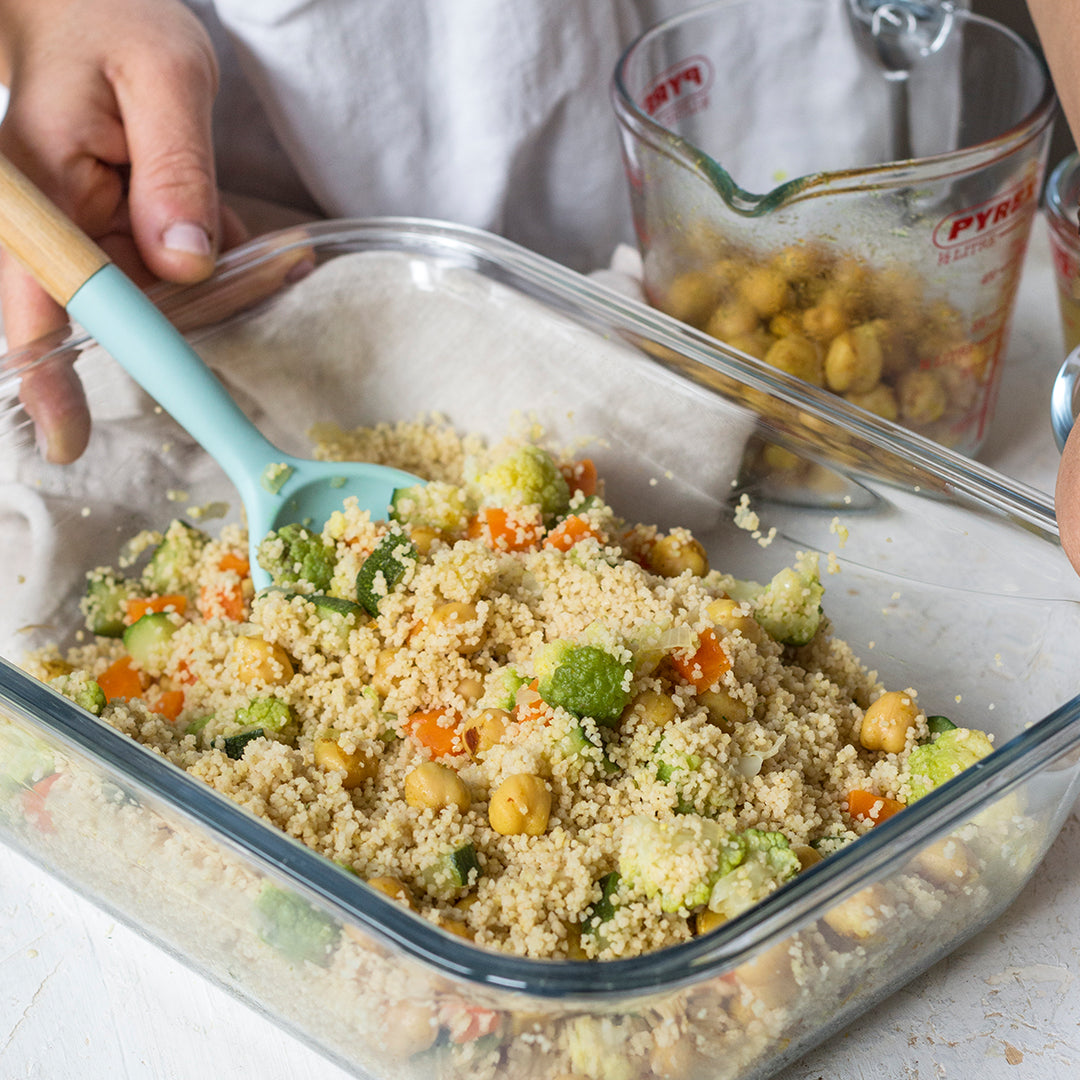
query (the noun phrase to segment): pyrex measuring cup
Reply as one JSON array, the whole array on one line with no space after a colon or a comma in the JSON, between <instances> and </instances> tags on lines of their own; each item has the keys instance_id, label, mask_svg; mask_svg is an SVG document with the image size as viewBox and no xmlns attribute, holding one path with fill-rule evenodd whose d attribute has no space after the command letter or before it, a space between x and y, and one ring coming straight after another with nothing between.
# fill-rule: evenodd
<instances>
[{"instance_id":1,"label":"pyrex measuring cup","mask_svg":"<svg viewBox=\"0 0 1080 1080\"><path fill-rule=\"evenodd\" d=\"M941 0L720 0L667 20L644 33L625 51L615 71L613 94L649 298L654 304L753 355L967 453L977 450L990 420L1022 259L1037 204L1054 107L1053 89L1039 56L1011 30Z\"/></svg>"}]
</instances>

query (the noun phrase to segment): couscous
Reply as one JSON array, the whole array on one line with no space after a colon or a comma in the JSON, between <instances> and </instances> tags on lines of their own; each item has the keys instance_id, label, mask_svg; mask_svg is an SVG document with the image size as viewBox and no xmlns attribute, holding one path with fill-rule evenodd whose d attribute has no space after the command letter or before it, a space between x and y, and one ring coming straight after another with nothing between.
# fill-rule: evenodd
<instances>
[{"instance_id":1,"label":"couscous","mask_svg":"<svg viewBox=\"0 0 1080 1080\"><path fill-rule=\"evenodd\" d=\"M713 929L992 749L987 737L928 712L912 687L885 687L832 632L815 554L806 552L764 584L726 575L688 530L622 521L589 460L519 437L492 446L429 420L353 432L319 430L320 456L381 461L426 477L427 485L398 491L387 519L377 522L348 502L321 529L289 526L261 542L258 558L275 584L254 594L243 530L228 526L216 537L178 519L161 533L136 536L112 567L92 570L83 609L92 639L32 656L27 667L114 726L381 891L476 945L529 957L607 959L657 950ZM859 939L858 913L840 932Z\"/></svg>"}]
</instances>

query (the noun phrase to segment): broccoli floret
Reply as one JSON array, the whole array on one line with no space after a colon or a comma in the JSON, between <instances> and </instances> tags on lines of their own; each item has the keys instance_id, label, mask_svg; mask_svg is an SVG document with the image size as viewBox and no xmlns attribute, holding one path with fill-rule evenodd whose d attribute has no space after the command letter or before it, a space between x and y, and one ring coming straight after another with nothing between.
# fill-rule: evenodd
<instances>
[{"instance_id":1,"label":"broccoli floret","mask_svg":"<svg viewBox=\"0 0 1080 1080\"><path fill-rule=\"evenodd\" d=\"M325 592L331 583L336 559L333 547L325 543L319 535L296 523L290 523L269 534L260 543L257 550L258 565L270 574L275 585L293 584L306 581L315 592Z\"/></svg>"},{"instance_id":2,"label":"broccoli floret","mask_svg":"<svg viewBox=\"0 0 1080 1080\"><path fill-rule=\"evenodd\" d=\"M97 682L84 673L77 672L58 676L50 680L50 685L76 704L94 715L100 715L106 704L106 696Z\"/></svg>"},{"instance_id":3,"label":"broccoli floret","mask_svg":"<svg viewBox=\"0 0 1080 1080\"><path fill-rule=\"evenodd\" d=\"M765 587L750 581L735 582L729 593L736 600L750 600L755 619L773 639L783 644L798 646L807 645L818 631L822 614L821 603L824 593L819 574L818 557L816 553L800 553L793 567L781 569Z\"/></svg>"},{"instance_id":4,"label":"broccoli floret","mask_svg":"<svg viewBox=\"0 0 1080 1080\"><path fill-rule=\"evenodd\" d=\"M910 798L912 802L936 788L992 752L994 748L988 736L980 730L957 727L941 732L933 742L920 745L913 749L908 759Z\"/></svg>"},{"instance_id":5,"label":"broccoli floret","mask_svg":"<svg viewBox=\"0 0 1080 1080\"><path fill-rule=\"evenodd\" d=\"M728 850L741 849L741 858L731 860L714 883L708 902L709 909L730 919L758 903L783 883L799 872L801 864L785 836L777 832L748 829L731 838Z\"/></svg>"},{"instance_id":6,"label":"broccoli floret","mask_svg":"<svg viewBox=\"0 0 1080 1080\"><path fill-rule=\"evenodd\" d=\"M515 706L517 692L527 681L510 666L504 666L485 676L483 693L476 705L477 710L494 708L512 711Z\"/></svg>"},{"instance_id":7,"label":"broccoli floret","mask_svg":"<svg viewBox=\"0 0 1080 1080\"><path fill-rule=\"evenodd\" d=\"M488 505L507 507L539 505L544 516L552 517L565 513L569 506L570 493L568 484L551 455L544 449L530 444L520 448L478 477L476 482Z\"/></svg>"},{"instance_id":8,"label":"broccoli floret","mask_svg":"<svg viewBox=\"0 0 1080 1080\"><path fill-rule=\"evenodd\" d=\"M689 814L681 817L678 826L635 815L625 820L620 839L618 870L628 884L641 886L649 898L659 896L663 911L670 912L702 906L708 901L716 878L736 863L742 850L732 846L732 840L717 823L697 815Z\"/></svg>"},{"instance_id":9,"label":"broccoli floret","mask_svg":"<svg viewBox=\"0 0 1080 1080\"><path fill-rule=\"evenodd\" d=\"M307 961L326 966L340 936L340 928L326 915L298 896L267 883L262 889L255 903L260 936L262 940L277 950L290 962L297 963Z\"/></svg>"},{"instance_id":10,"label":"broccoli floret","mask_svg":"<svg viewBox=\"0 0 1080 1080\"><path fill-rule=\"evenodd\" d=\"M594 645L575 645L566 641L556 641L541 650L536 659L538 690L542 699L550 705L563 708L578 717L590 716L599 724L612 727L618 720L630 699L629 684L633 665Z\"/></svg>"},{"instance_id":11,"label":"broccoli floret","mask_svg":"<svg viewBox=\"0 0 1080 1080\"><path fill-rule=\"evenodd\" d=\"M377 617L380 599L389 594L404 577L408 563L415 563L418 557L417 549L403 533L392 531L383 537L361 566L357 574L355 585L357 601L372 617Z\"/></svg>"},{"instance_id":12,"label":"broccoli floret","mask_svg":"<svg viewBox=\"0 0 1080 1080\"><path fill-rule=\"evenodd\" d=\"M243 756L248 743L257 738L263 736L290 744L296 735L298 726L292 709L287 703L276 697L254 698L247 706L236 711L231 724L225 727L222 746L228 756L236 760Z\"/></svg>"}]
</instances>

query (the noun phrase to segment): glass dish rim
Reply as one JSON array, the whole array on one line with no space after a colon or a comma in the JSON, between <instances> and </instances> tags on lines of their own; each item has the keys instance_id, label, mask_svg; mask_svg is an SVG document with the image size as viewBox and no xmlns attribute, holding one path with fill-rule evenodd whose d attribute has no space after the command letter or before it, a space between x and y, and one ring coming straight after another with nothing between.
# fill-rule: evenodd
<instances>
[{"instance_id":1,"label":"glass dish rim","mask_svg":"<svg viewBox=\"0 0 1080 1080\"><path fill-rule=\"evenodd\" d=\"M167 799L170 810L192 820L227 847L256 862L261 872L288 882L435 971L478 984L549 998L610 1003L689 985L737 966L767 943L781 938L873 873L879 876L902 863L920 844L964 820L1009 789L1025 781L1074 745L1078 736L1069 730L1080 717L1080 694L1001 746L997 753L907 808L900 826L891 820L779 890L757 907L708 936L639 957L594 963L529 959L477 948L435 927L371 890L318 854L246 812L219 793L77 707L0 656L0 697L25 721L153 793L178 789L186 800ZM837 399L725 346L646 305L482 230L423 219L379 219L323 222L270 234L227 255L213 278L200 286L162 289L157 297L165 308L280 254L290 246L367 242L421 256L453 255L497 266L529 294L570 305L582 316L602 314L614 328L649 335L649 339L807 410L896 452L909 455L926 470L943 476L977 503L1038 526L1051 540L1057 535L1052 505L1041 491L1014 483L993 470ZM88 341L73 331L61 349Z\"/></svg>"},{"instance_id":2,"label":"glass dish rim","mask_svg":"<svg viewBox=\"0 0 1080 1080\"><path fill-rule=\"evenodd\" d=\"M624 72L633 54L650 38L676 24L703 16L709 10L749 3L753 0L711 0L657 22L635 37L619 56L610 84L610 96L619 123L661 153L674 158L691 170L703 173L708 182L722 190L732 210L747 217L760 216L792 201L837 194L853 189L866 190L910 184L914 172L922 182L939 180L969 169L979 159L984 165L1003 158L1039 136L1054 119L1058 99L1045 60L1023 37L997 21L962 8L952 13L960 21L994 27L1029 56L1043 74L1044 89L1037 104L1023 119L993 138L971 146L909 161L888 162L864 168L824 170L788 180L766 193L750 193L739 186L722 166L709 155L652 118L638 106L626 87ZM848 186L853 177L863 178L862 182Z\"/></svg>"}]
</instances>

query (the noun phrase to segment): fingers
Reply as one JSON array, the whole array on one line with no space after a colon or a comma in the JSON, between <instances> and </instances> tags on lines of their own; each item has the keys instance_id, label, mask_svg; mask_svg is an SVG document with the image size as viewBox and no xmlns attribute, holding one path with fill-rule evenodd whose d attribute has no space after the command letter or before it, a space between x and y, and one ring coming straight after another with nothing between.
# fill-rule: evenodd
<instances>
[{"instance_id":1,"label":"fingers","mask_svg":"<svg viewBox=\"0 0 1080 1080\"><path fill-rule=\"evenodd\" d=\"M194 282L210 275L221 239L218 202L212 150L211 116L217 73L212 52L197 41L164 57L140 53L133 56L113 74L113 85L123 122L131 166L128 208L132 232L143 263L153 275L174 282Z\"/></svg>"},{"instance_id":2,"label":"fingers","mask_svg":"<svg viewBox=\"0 0 1080 1080\"><path fill-rule=\"evenodd\" d=\"M1080 573L1080 423L1073 429L1066 443L1060 463L1055 490L1055 505L1062 546L1074 568Z\"/></svg>"}]
</instances>

